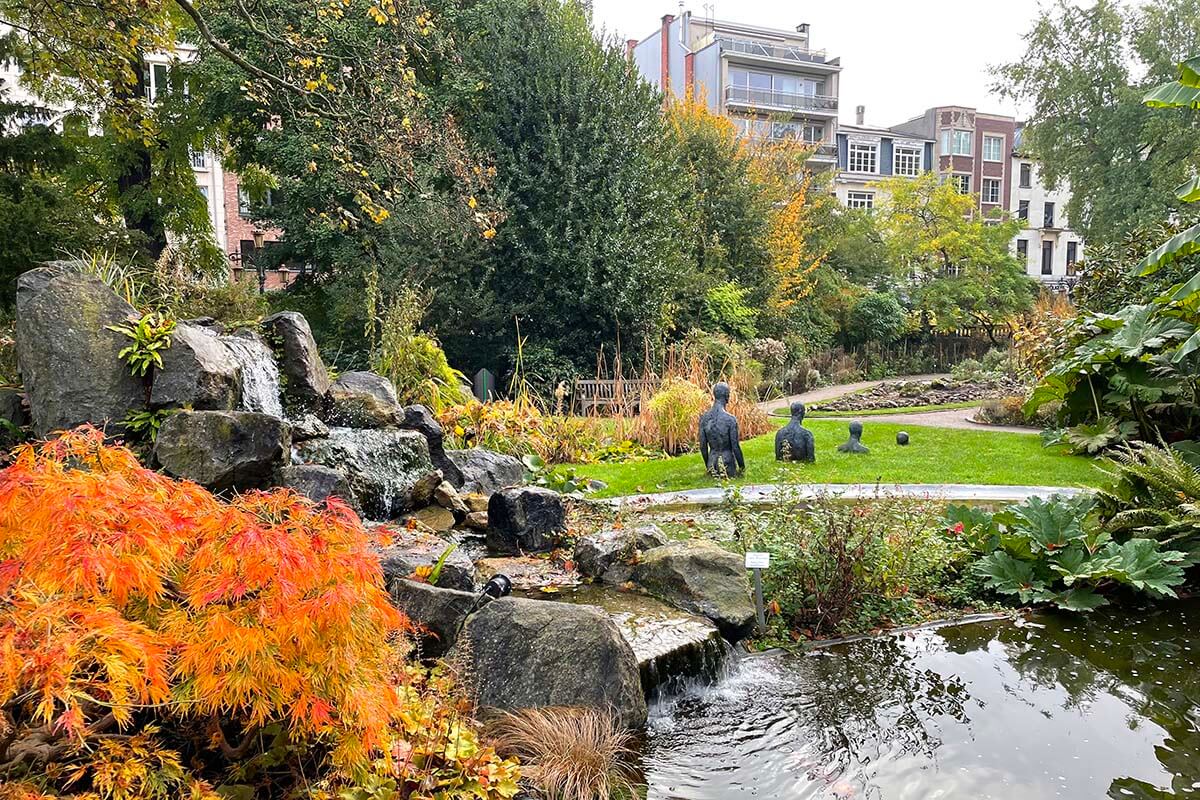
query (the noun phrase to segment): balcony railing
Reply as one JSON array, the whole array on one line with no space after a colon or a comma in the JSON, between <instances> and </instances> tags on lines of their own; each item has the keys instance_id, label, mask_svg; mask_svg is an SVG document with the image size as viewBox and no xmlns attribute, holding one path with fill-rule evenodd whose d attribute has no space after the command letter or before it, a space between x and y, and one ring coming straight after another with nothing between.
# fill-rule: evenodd
<instances>
[{"instance_id":1,"label":"balcony railing","mask_svg":"<svg viewBox=\"0 0 1200 800\"><path fill-rule=\"evenodd\" d=\"M768 43L761 41L728 37L719 37L719 41L723 50L737 53L798 62L819 63L825 63L828 53L824 50L816 51L801 47Z\"/></svg>"},{"instance_id":2,"label":"balcony railing","mask_svg":"<svg viewBox=\"0 0 1200 800\"><path fill-rule=\"evenodd\" d=\"M728 86L725 92L726 103L762 108L784 109L792 112L803 111L837 112L838 98L834 96L775 91L741 86Z\"/></svg>"}]
</instances>

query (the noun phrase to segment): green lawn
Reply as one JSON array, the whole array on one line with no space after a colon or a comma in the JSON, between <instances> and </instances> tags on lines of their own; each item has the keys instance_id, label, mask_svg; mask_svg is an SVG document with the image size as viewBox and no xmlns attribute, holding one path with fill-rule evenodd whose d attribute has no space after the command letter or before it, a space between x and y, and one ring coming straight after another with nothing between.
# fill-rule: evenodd
<instances>
[{"instance_id":1,"label":"green lawn","mask_svg":"<svg viewBox=\"0 0 1200 800\"><path fill-rule=\"evenodd\" d=\"M1065 454L1042 447L1039 436L984 430L954 430L867 422L863 442L873 451L868 455L839 454L835 448L847 438L847 421L827 419L805 423L815 436L817 459L815 464L778 464L774 459L774 432L742 443L747 463L746 474L734 483L943 483L1078 486L1096 486L1103 476L1093 459ZM705 474L699 455L695 453L675 458L622 464L577 465L578 474L603 481L609 485L598 497L669 491L720 485ZM895 433L907 429L912 441L906 448L896 445Z\"/></svg>"}]
</instances>

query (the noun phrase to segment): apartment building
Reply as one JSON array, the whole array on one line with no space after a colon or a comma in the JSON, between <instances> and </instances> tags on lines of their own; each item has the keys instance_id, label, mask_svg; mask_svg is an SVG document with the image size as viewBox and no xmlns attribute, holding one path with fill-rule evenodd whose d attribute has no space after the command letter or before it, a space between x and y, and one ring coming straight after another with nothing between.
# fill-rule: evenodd
<instances>
[{"instance_id":1,"label":"apartment building","mask_svg":"<svg viewBox=\"0 0 1200 800\"><path fill-rule=\"evenodd\" d=\"M1047 283L1069 285L1074 282L1076 264L1082 257L1083 239L1067 225L1065 208L1070 199L1070 185L1065 183L1052 190L1045 186L1040 179L1040 164L1023 153L1021 146L1022 127L1018 125L1011 157L1011 171L1016 177L1013 183L1009 207L1017 219L1023 221L1023 227L1014 242L1014 251L1025 263L1027 272Z\"/></svg>"},{"instance_id":2,"label":"apartment building","mask_svg":"<svg viewBox=\"0 0 1200 800\"><path fill-rule=\"evenodd\" d=\"M644 78L665 92L681 99L690 95L704 101L713 112L731 118L746 135L774 140L795 139L814 146L813 165L832 167L836 162L836 153L840 59L830 59L825 51L810 48L810 27L803 23L791 31L695 17L687 10L662 17L659 29L643 39L627 41L630 57Z\"/></svg>"},{"instance_id":3,"label":"apartment building","mask_svg":"<svg viewBox=\"0 0 1200 800\"><path fill-rule=\"evenodd\" d=\"M898 133L890 129L864 126L864 108L860 105L856 110L856 125L839 125L837 136L837 172L834 183L834 191L839 201L846 207L856 209L872 209L881 198L881 190L875 183L881 179L895 176L915 177L931 169L934 162L934 140Z\"/></svg>"}]
</instances>

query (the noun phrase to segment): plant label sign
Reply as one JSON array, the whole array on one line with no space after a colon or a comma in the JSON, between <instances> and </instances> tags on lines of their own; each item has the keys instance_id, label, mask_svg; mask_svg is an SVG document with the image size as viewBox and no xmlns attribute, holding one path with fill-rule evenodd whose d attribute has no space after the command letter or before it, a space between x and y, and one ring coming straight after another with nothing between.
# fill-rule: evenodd
<instances>
[{"instance_id":1,"label":"plant label sign","mask_svg":"<svg viewBox=\"0 0 1200 800\"><path fill-rule=\"evenodd\" d=\"M770 567L770 553L766 552L745 552L745 569L765 569Z\"/></svg>"}]
</instances>

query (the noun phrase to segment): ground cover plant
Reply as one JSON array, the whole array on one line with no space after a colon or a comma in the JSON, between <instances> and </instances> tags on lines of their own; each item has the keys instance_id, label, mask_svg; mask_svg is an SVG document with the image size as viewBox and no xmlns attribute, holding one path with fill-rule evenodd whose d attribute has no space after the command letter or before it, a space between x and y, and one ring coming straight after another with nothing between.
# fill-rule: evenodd
<instances>
[{"instance_id":1,"label":"ground cover plant","mask_svg":"<svg viewBox=\"0 0 1200 800\"><path fill-rule=\"evenodd\" d=\"M867 422L862 442L872 450L868 456L838 453L835 447L847 440L847 421L818 419L805 422L815 437L817 460L815 464L781 464L774 461L774 432L742 442L748 466L744 476L724 484L707 476L698 454L693 453L673 458L629 463L575 465L580 477L602 480L607 486L597 496L616 496L648 492L672 491L711 486L768 483L945 483L1076 486L1097 486L1104 477L1093 459L1068 454L1057 448L1043 448L1037 436L1002 431L945 429ZM909 431L912 443L902 447L895 443L896 432ZM775 419L777 427L785 420Z\"/></svg>"},{"instance_id":2,"label":"ground cover plant","mask_svg":"<svg viewBox=\"0 0 1200 800\"><path fill-rule=\"evenodd\" d=\"M428 671L407 661L409 622L389 602L368 534L352 511L334 499L321 508L287 490L244 494L226 503L200 487L143 468L129 449L105 443L102 432L85 428L16 451L14 463L0 473L0 797L70 797L118 800L138 798L427 797L435 795L499 798L516 794L516 766L480 744L464 698L444 671Z\"/></svg>"}]
</instances>

